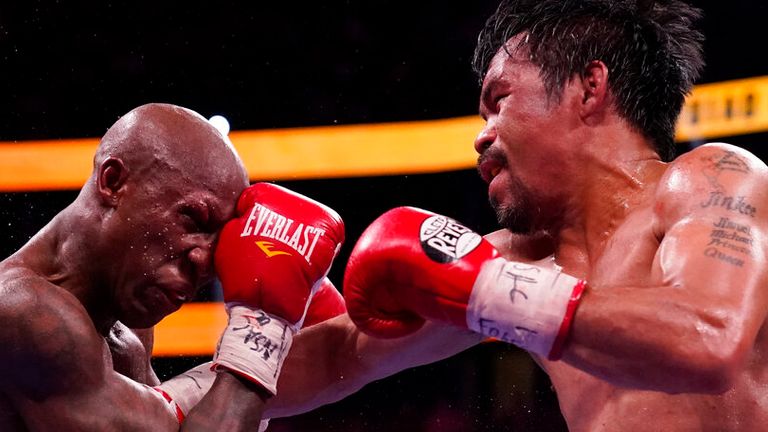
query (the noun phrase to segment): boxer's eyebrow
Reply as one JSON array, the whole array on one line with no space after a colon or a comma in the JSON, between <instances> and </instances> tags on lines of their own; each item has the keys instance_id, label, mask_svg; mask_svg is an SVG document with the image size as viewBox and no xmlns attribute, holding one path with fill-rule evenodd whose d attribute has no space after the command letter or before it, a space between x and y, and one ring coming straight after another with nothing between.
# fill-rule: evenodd
<instances>
[{"instance_id":1,"label":"boxer's eyebrow","mask_svg":"<svg viewBox=\"0 0 768 432\"><path fill-rule=\"evenodd\" d=\"M491 106L491 97L496 85L496 81L492 79L482 87L480 98L479 113L483 120L487 120L487 108Z\"/></svg>"}]
</instances>

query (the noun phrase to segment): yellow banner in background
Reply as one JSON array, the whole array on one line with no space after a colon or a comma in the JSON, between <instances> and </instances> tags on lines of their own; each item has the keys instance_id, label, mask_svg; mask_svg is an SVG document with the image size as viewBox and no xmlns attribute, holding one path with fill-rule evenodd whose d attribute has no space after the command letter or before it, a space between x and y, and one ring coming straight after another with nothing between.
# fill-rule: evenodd
<instances>
[{"instance_id":1,"label":"yellow banner in background","mask_svg":"<svg viewBox=\"0 0 768 432\"><path fill-rule=\"evenodd\" d=\"M473 141L484 125L477 115L457 118L425 121L230 132L230 137L244 161L253 181L368 176L424 173L473 168L477 156L473 149ZM748 133L768 131L768 76L696 86L686 103L678 124L677 141L705 140ZM93 155L99 139L80 139L0 143L0 192L46 190L79 189L90 175Z\"/></svg>"},{"instance_id":2,"label":"yellow banner in background","mask_svg":"<svg viewBox=\"0 0 768 432\"><path fill-rule=\"evenodd\" d=\"M244 162L252 180L283 180L425 173L462 169L474 166L476 158L472 143L483 124L480 118L473 116L428 121L244 131L232 131L229 136ZM99 140L89 139L34 141L11 143L0 143L0 192L47 190L80 189L91 173L93 156Z\"/></svg>"},{"instance_id":3,"label":"yellow banner in background","mask_svg":"<svg viewBox=\"0 0 768 432\"><path fill-rule=\"evenodd\" d=\"M153 356L172 356L176 355L195 356L212 355L219 338L227 323L227 315L224 303L210 302L186 303L180 310L165 317L155 328Z\"/></svg>"},{"instance_id":4,"label":"yellow banner in background","mask_svg":"<svg viewBox=\"0 0 768 432\"><path fill-rule=\"evenodd\" d=\"M677 141L689 141L704 140L751 133L768 131L768 76L706 84L697 86L687 100L677 124L676 137Z\"/></svg>"}]
</instances>

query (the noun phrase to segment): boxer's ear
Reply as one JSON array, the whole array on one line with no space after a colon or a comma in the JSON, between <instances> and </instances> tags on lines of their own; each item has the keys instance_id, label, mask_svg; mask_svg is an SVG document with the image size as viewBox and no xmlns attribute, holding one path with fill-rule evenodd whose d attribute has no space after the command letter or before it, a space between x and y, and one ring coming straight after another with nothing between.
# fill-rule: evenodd
<instances>
[{"instance_id":1,"label":"boxer's ear","mask_svg":"<svg viewBox=\"0 0 768 432\"><path fill-rule=\"evenodd\" d=\"M587 64L582 73L580 78L581 82L582 97L581 104L581 117L591 123L593 118L601 118L603 113L609 104L608 73L608 68L602 61L594 60Z\"/></svg>"},{"instance_id":2,"label":"boxer's ear","mask_svg":"<svg viewBox=\"0 0 768 432\"><path fill-rule=\"evenodd\" d=\"M124 163L121 159L113 157L107 157L100 165L98 171L97 179L98 192L101 199L104 204L110 207L116 206L123 191L128 175L128 170Z\"/></svg>"}]
</instances>

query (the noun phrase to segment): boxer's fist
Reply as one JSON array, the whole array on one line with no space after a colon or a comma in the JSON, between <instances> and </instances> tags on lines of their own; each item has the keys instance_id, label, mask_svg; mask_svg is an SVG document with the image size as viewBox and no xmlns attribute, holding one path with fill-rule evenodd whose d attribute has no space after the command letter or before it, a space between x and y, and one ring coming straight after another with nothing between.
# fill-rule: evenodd
<instances>
[{"instance_id":1,"label":"boxer's fist","mask_svg":"<svg viewBox=\"0 0 768 432\"><path fill-rule=\"evenodd\" d=\"M330 208L284 188L268 183L257 183L243 191L237 205L238 217L227 223L221 232L215 255L216 270L222 285L225 303L240 304L259 308L266 312L280 317L293 325L298 324L303 315L313 287L324 278L344 239L344 225L338 214Z\"/></svg>"},{"instance_id":2,"label":"boxer's fist","mask_svg":"<svg viewBox=\"0 0 768 432\"><path fill-rule=\"evenodd\" d=\"M422 326L425 318L435 318L466 327L466 307L473 284L482 263L499 255L497 251L479 235L447 218L418 209L403 207L391 210L380 217L367 228L358 241L349 259L344 280L344 295L350 317L362 329L370 334L381 337L398 337L414 331Z\"/></svg>"},{"instance_id":3,"label":"boxer's fist","mask_svg":"<svg viewBox=\"0 0 768 432\"><path fill-rule=\"evenodd\" d=\"M428 319L465 327L486 335L510 342L536 353L556 357L583 288L584 283L555 269L507 261L499 256L494 247L479 235L450 218L414 208L403 207L391 210L380 217L369 226L358 241L349 259L344 280L344 295L350 317L365 332L378 337L400 337L415 331Z\"/></svg>"},{"instance_id":4,"label":"boxer's fist","mask_svg":"<svg viewBox=\"0 0 768 432\"><path fill-rule=\"evenodd\" d=\"M344 227L341 219L335 211L302 195L272 184L259 183L245 189L237 204L238 216L226 224L221 233L216 249L214 259L230 318L215 355L213 365L216 370L227 369L261 384L272 393L276 393L276 383L280 368L290 346L293 335L301 326L309 302L314 292L321 286L344 239Z\"/></svg>"}]
</instances>

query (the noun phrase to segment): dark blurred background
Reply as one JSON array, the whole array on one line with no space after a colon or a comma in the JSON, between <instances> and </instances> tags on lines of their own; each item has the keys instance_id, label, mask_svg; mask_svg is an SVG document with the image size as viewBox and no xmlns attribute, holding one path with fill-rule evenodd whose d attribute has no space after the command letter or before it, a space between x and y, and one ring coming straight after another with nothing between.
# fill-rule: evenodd
<instances>
[{"instance_id":1,"label":"dark blurred background","mask_svg":"<svg viewBox=\"0 0 768 432\"><path fill-rule=\"evenodd\" d=\"M495 1L440 2L431 1L233 2L189 2L131 1L73 2L28 0L0 3L0 141L98 137L121 115L144 102L169 102L192 108L207 117L220 113L228 118L233 130L434 119L475 114L479 87L469 65L477 33L496 5ZM556 431L566 430L548 380L519 349L501 344L484 344L443 362L407 371L370 385L344 401L295 418L274 420L270 431L297 431ZM354 240L371 220L394 205L409 204L448 214L485 233L496 227L485 199L485 188L472 169L438 174L323 180L280 181L284 185L311 196L337 209L347 222L348 238ZM704 9L705 52L708 64L700 83L768 75L768 57L765 53L767 6L751 0L714 1L693 2ZM75 197L76 191L0 193L1 258L11 254ZM204 358L158 358L154 363L162 377L178 374ZM767 160L766 133L718 139L742 146ZM330 277L340 287L343 264L354 241L349 242ZM679 152L687 150L689 143L680 143Z\"/></svg>"}]
</instances>

